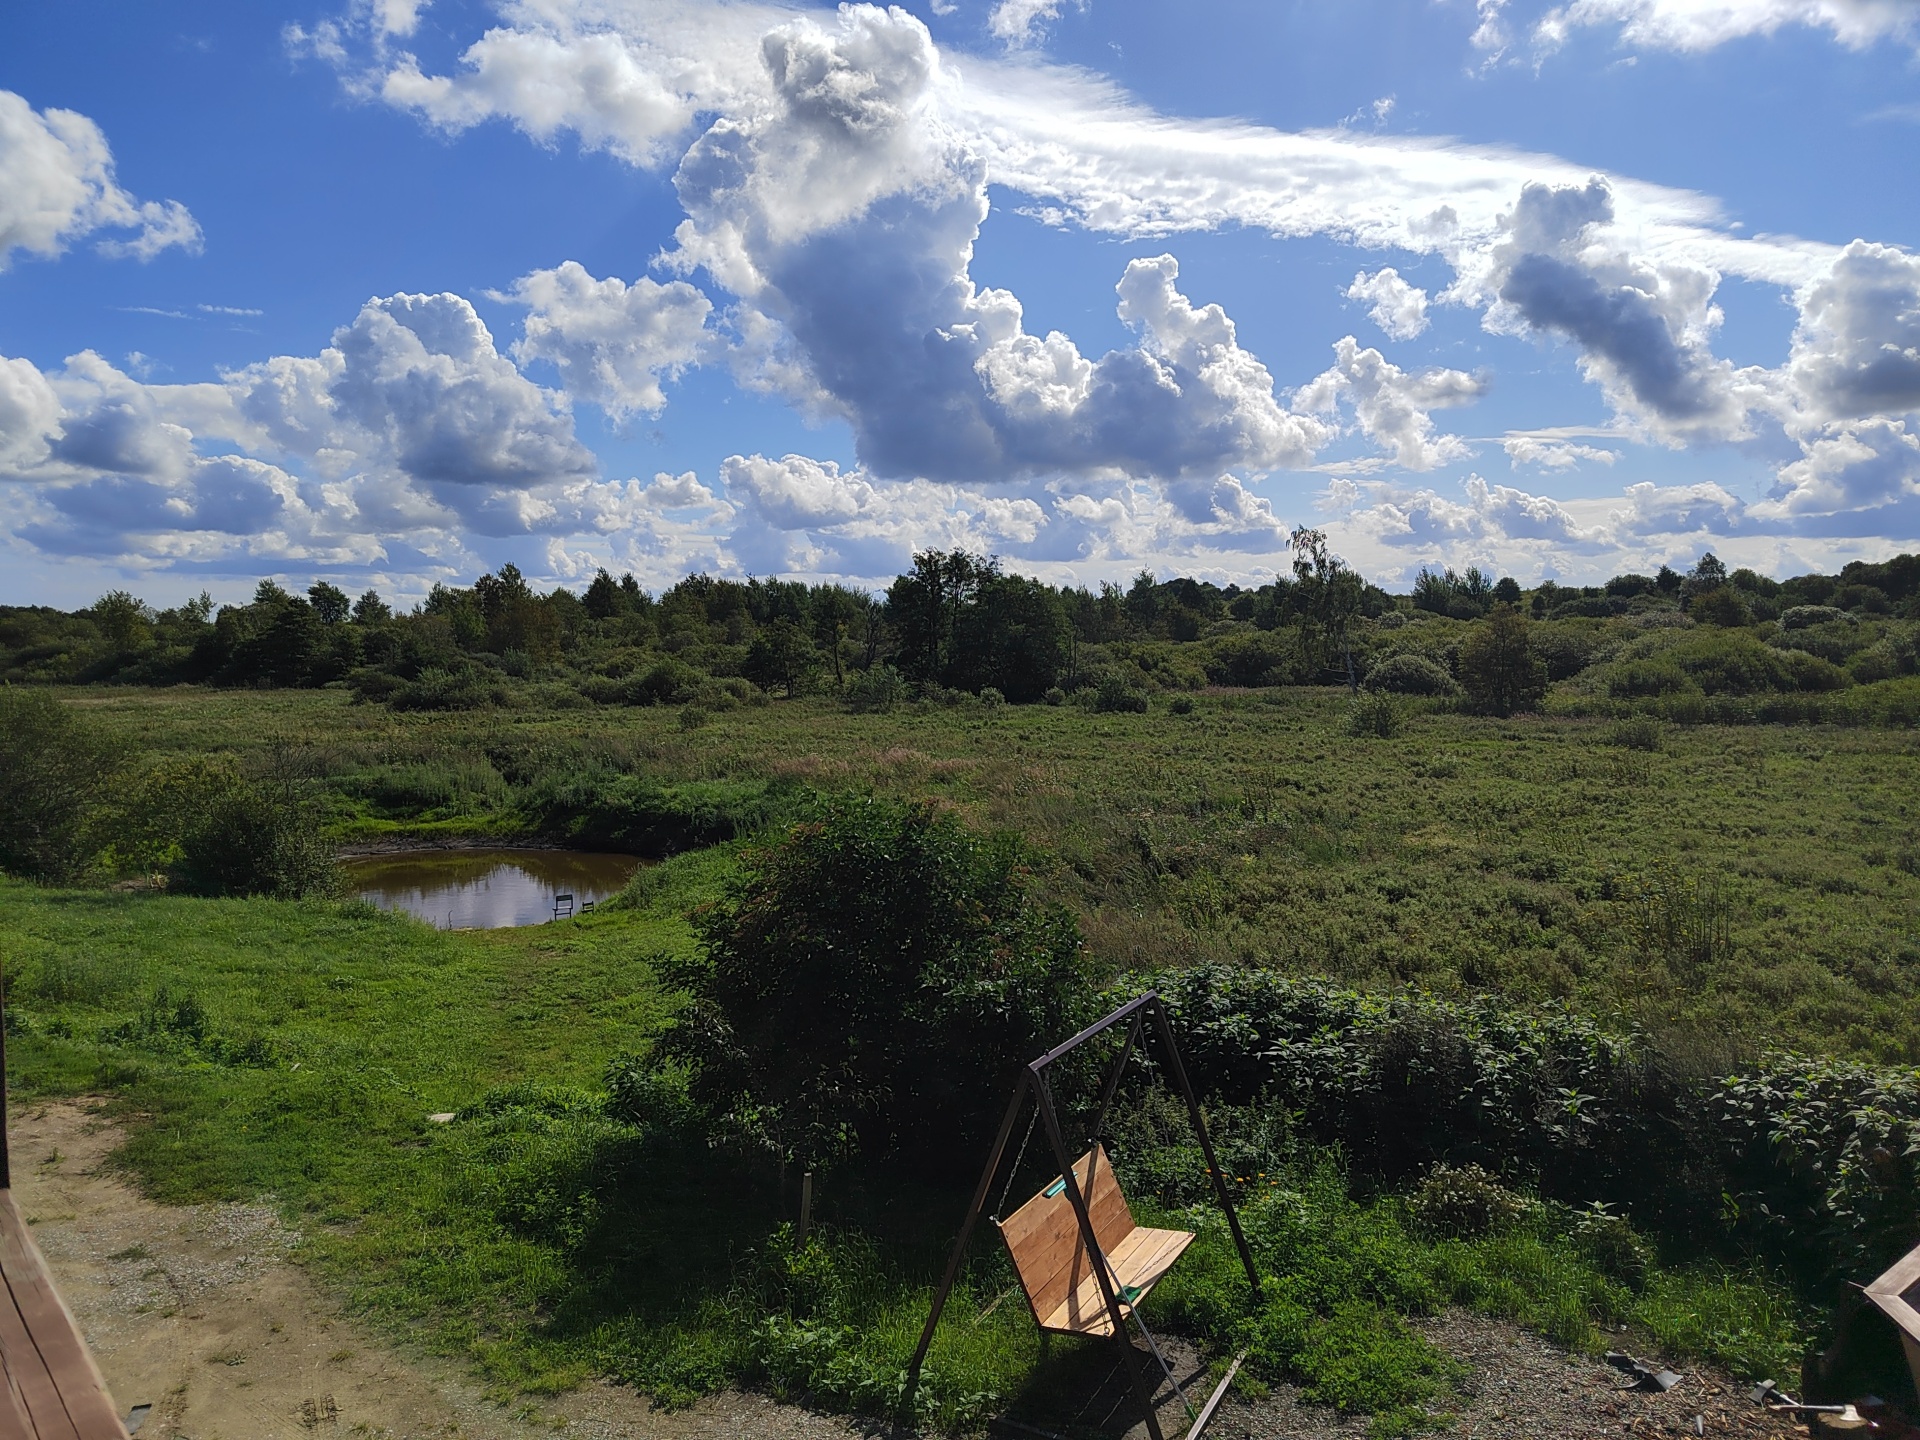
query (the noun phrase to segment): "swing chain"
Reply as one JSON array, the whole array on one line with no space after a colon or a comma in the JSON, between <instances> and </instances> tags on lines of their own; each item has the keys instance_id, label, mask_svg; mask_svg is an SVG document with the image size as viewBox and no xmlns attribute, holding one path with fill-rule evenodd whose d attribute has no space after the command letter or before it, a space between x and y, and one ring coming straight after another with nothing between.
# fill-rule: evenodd
<instances>
[{"instance_id":1,"label":"swing chain","mask_svg":"<svg viewBox=\"0 0 1920 1440\"><path fill-rule=\"evenodd\" d=\"M1006 1184L992 1217L997 1225L1005 1208L1023 1163L1039 1114L1039 1106L1036 1102L1018 1153L1014 1162L1008 1173Z\"/></svg>"}]
</instances>

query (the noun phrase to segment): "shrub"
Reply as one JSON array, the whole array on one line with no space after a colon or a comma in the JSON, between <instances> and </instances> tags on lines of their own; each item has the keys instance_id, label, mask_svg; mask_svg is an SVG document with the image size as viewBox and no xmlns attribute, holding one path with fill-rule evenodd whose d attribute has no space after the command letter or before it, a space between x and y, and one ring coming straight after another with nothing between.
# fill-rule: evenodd
<instances>
[{"instance_id":1,"label":"shrub","mask_svg":"<svg viewBox=\"0 0 1920 1440\"><path fill-rule=\"evenodd\" d=\"M893 666L881 664L858 671L845 693L846 704L856 713L885 713L891 711L907 697L907 682Z\"/></svg>"},{"instance_id":2,"label":"shrub","mask_svg":"<svg viewBox=\"0 0 1920 1440\"><path fill-rule=\"evenodd\" d=\"M1005 695L995 686L986 686L981 689L978 696L979 701L982 707L989 710L997 709L1007 704Z\"/></svg>"},{"instance_id":3,"label":"shrub","mask_svg":"<svg viewBox=\"0 0 1920 1440\"><path fill-rule=\"evenodd\" d=\"M1870 1278L1908 1248L1920 1223L1920 1071L1908 1066L1880 1069L1842 1060L1774 1054L1752 1072L1724 1079L1706 1103L1728 1176L1723 1210L1731 1221L1767 1242L1769 1250L1798 1259L1816 1282Z\"/></svg>"},{"instance_id":4,"label":"shrub","mask_svg":"<svg viewBox=\"0 0 1920 1440\"><path fill-rule=\"evenodd\" d=\"M722 901L695 916L701 956L671 970L691 1000L660 1045L664 1057L690 1067L692 1094L734 1137L818 1167L858 1152L896 1156L937 1169L974 1165L1020 1064L1072 1029L1089 996L1079 932L1070 916L1035 900L1016 840L980 836L930 808L874 799L825 800L777 843L748 853Z\"/></svg>"},{"instance_id":5,"label":"shrub","mask_svg":"<svg viewBox=\"0 0 1920 1440\"><path fill-rule=\"evenodd\" d=\"M1590 1262L1608 1277L1637 1289L1645 1282L1654 1258L1650 1247L1637 1233L1626 1217L1604 1202L1595 1201L1576 1212L1571 1230L1572 1237Z\"/></svg>"},{"instance_id":6,"label":"shrub","mask_svg":"<svg viewBox=\"0 0 1920 1440\"><path fill-rule=\"evenodd\" d=\"M1722 627L1744 627L1753 623L1753 613L1738 591L1729 586L1719 586L1694 596L1688 604L1688 613L1699 622Z\"/></svg>"},{"instance_id":7,"label":"shrub","mask_svg":"<svg viewBox=\"0 0 1920 1440\"><path fill-rule=\"evenodd\" d=\"M1215 684L1246 687L1254 687L1289 683L1300 667L1299 644L1294 634L1281 631L1244 630L1217 637L1209 643L1205 666L1208 678Z\"/></svg>"},{"instance_id":8,"label":"shrub","mask_svg":"<svg viewBox=\"0 0 1920 1440\"><path fill-rule=\"evenodd\" d=\"M418 677L392 690L386 701L396 711L459 711L504 706L510 703L510 693L501 681L472 666L464 666L458 669L433 668L422 671Z\"/></svg>"},{"instance_id":9,"label":"shrub","mask_svg":"<svg viewBox=\"0 0 1920 1440\"><path fill-rule=\"evenodd\" d=\"M1390 738L1398 733L1402 727L1404 717L1392 694L1382 692L1364 692L1349 704L1344 725L1348 735L1356 737Z\"/></svg>"},{"instance_id":10,"label":"shrub","mask_svg":"<svg viewBox=\"0 0 1920 1440\"><path fill-rule=\"evenodd\" d=\"M1914 641L1907 636L1884 639L1854 655L1847 668L1855 684L1870 684L1915 673L1917 659Z\"/></svg>"},{"instance_id":11,"label":"shrub","mask_svg":"<svg viewBox=\"0 0 1920 1440\"><path fill-rule=\"evenodd\" d=\"M20 690L0 687L0 869L40 879L69 878L91 858L85 823L95 803L104 794L120 764L119 752L68 708L44 691Z\"/></svg>"},{"instance_id":12,"label":"shrub","mask_svg":"<svg viewBox=\"0 0 1920 1440\"><path fill-rule=\"evenodd\" d=\"M642 778L593 768L562 776L541 776L525 793L520 804L540 834L572 843L656 857L745 837L774 822L793 803L792 791L756 781L707 781L666 787Z\"/></svg>"},{"instance_id":13,"label":"shrub","mask_svg":"<svg viewBox=\"0 0 1920 1440\"><path fill-rule=\"evenodd\" d=\"M1526 1207L1524 1200L1502 1185L1497 1177L1475 1163L1457 1167L1436 1164L1409 1199L1410 1212L1417 1226L1430 1237L1474 1238L1507 1227L1520 1218Z\"/></svg>"},{"instance_id":14,"label":"shrub","mask_svg":"<svg viewBox=\"0 0 1920 1440\"><path fill-rule=\"evenodd\" d=\"M1653 752L1661 751L1663 744L1663 733L1659 720L1649 716L1633 716L1615 723L1607 733L1607 743L1622 748Z\"/></svg>"},{"instance_id":15,"label":"shrub","mask_svg":"<svg viewBox=\"0 0 1920 1440\"><path fill-rule=\"evenodd\" d=\"M1147 694L1122 676L1111 674L1102 678L1093 694L1093 709L1098 713L1146 713L1149 708Z\"/></svg>"},{"instance_id":16,"label":"shrub","mask_svg":"<svg viewBox=\"0 0 1920 1440\"><path fill-rule=\"evenodd\" d=\"M689 704L678 713L678 728L684 732L690 732L702 728L711 722L713 713L701 705Z\"/></svg>"},{"instance_id":17,"label":"shrub","mask_svg":"<svg viewBox=\"0 0 1920 1440\"><path fill-rule=\"evenodd\" d=\"M299 898L332 895L341 887L341 876L332 845L322 837L323 814L316 786L284 769L252 782L236 776L214 777L181 836L179 855L171 870L170 883L180 889L200 895Z\"/></svg>"},{"instance_id":18,"label":"shrub","mask_svg":"<svg viewBox=\"0 0 1920 1440\"><path fill-rule=\"evenodd\" d=\"M1648 957L1664 961L1679 975L1689 978L1726 961L1731 953L1731 900L1718 877L1685 874L1672 864L1657 863L1644 874L1629 878L1622 887L1628 908L1628 929L1636 944Z\"/></svg>"},{"instance_id":19,"label":"shrub","mask_svg":"<svg viewBox=\"0 0 1920 1440\"><path fill-rule=\"evenodd\" d=\"M686 1128L697 1118L697 1110L689 1093L687 1074L683 1069L659 1066L646 1057L631 1052L615 1056L606 1069L607 1110L614 1118L649 1132L670 1133Z\"/></svg>"},{"instance_id":20,"label":"shrub","mask_svg":"<svg viewBox=\"0 0 1920 1440\"><path fill-rule=\"evenodd\" d=\"M1459 693L1460 686L1445 668L1427 657L1409 652L1402 652L1385 658L1368 671L1364 687L1370 691L1423 696L1449 696Z\"/></svg>"},{"instance_id":21,"label":"shrub","mask_svg":"<svg viewBox=\"0 0 1920 1440\"><path fill-rule=\"evenodd\" d=\"M1803 605L1791 607L1783 611L1778 619L1782 631L1793 631L1834 622L1857 623L1857 618L1844 609L1821 605Z\"/></svg>"},{"instance_id":22,"label":"shrub","mask_svg":"<svg viewBox=\"0 0 1920 1440\"><path fill-rule=\"evenodd\" d=\"M700 671L670 655L658 661L645 671L627 682L620 691L620 699L626 704L640 706L687 703L695 697L705 677Z\"/></svg>"},{"instance_id":23,"label":"shrub","mask_svg":"<svg viewBox=\"0 0 1920 1440\"><path fill-rule=\"evenodd\" d=\"M1652 698L1698 690L1691 678L1671 657L1662 657L1626 661L1612 667L1608 680L1608 694L1615 699Z\"/></svg>"},{"instance_id":24,"label":"shrub","mask_svg":"<svg viewBox=\"0 0 1920 1440\"><path fill-rule=\"evenodd\" d=\"M1189 695L1177 695L1169 700L1168 709L1171 714L1182 716L1192 714L1195 708L1195 703Z\"/></svg>"},{"instance_id":25,"label":"shrub","mask_svg":"<svg viewBox=\"0 0 1920 1440\"><path fill-rule=\"evenodd\" d=\"M1475 709L1502 717L1536 707L1546 692L1546 668L1529 643L1530 622L1511 606L1496 605L1486 620L1474 626L1459 646L1460 681Z\"/></svg>"},{"instance_id":26,"label":"shrub","mask_svg":"<svg viewBox=\"0 0 1920 1440\"><path fill-rule=\"evenodd\" d=\"M1872 639L1872 633L1849 617L1844 621L1804 626L1779 632L1769 642L1774 648L1805 652L1834 663L1842 663L1867 647Z\"/></svg>"},{"instance_id":27,"label":"shrub","mask_svg":"<svg viewBox=\"0 0 1920 1440\"><path fill-rule=\"evenodd\" d=\"M1050 706L1059 706L1064 705L1067 699L1067 694L1062 688L1055 686L1049 688L1044 694L1044 703Z\"/></svg>"}]
</instances>

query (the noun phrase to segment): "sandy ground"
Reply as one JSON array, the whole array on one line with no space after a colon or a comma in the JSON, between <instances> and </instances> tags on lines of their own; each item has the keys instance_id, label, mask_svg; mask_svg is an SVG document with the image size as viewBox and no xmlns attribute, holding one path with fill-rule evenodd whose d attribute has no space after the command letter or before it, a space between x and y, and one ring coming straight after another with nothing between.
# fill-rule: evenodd
<instances>
[{"instance_id":1,"label":"sandy ground","mask_svg":"<svg viewBox=\"0 0 1920 1440\"><path fill-rule=\"evenodd\" d=\"M723 1396L676 1415L657 1411L633 1392L595 1384L553 1401L495 1405L448 1365L400 1353L350 1320L288 1255L296 1240L268 1206L233 1204L172 1208L147 1202L103 1162L120 1141L119 1132L85 1101L17 1109L9 1126L14 1192L63 1294L85 1332L123 1416L141 1402L152 1405L139 1440L305 1440L332 1435L402 1440L551 1440L556 1434L586 1440L843 1440L859 1433L842 1422L751 1396Z\"/></svg>"},{"instance_id":2,"label":"sandy ground","mask_svg":"<svg viewBox=\"0 0 1920 1440\"><path fill-rule=\"evenodd\" d=\"M139 1440L312 1440L328 1436L461 1440L843 1440L882 1433L754 1396L728 1394L675 1414L658 1411L630 1390L594 1384L553 1400L494 1404L451 1365L405 1353L353 1322L289 1256L296 1240L269 1206L234 1204L171 1208L145 1201L105 1162L122 1137L92 1103L77 1101L23 1107L9 1124L15 1196L123 1411L149 1404ZM1780 1440L1807 1433L1763 1414L1728 1377L1695 1371L1669 1395L1623 1393L1618 1372L1498 1322L1453 1313L1417 1323L1474 1372L1447 1432L1476 1440L1560 1437L1719 1435ZM1012 1437L1060 1431L1146 1437L1111 1351L1063 1366L1058 1398L1028 1397L1019 1409L1028 1427L994 1426ZM1257 1403L1227 1401L1208 1434L1225 1440L1359 1440L1367 1423L1304 1404L1284 1385ZM1174 1342L1167 1354L1197 1403L1208 1391L1197 1356ZM1185 1417L1170 1391L1163 1391L1162 1428L1178 1437Z\"/></svg>"}]
</instances>

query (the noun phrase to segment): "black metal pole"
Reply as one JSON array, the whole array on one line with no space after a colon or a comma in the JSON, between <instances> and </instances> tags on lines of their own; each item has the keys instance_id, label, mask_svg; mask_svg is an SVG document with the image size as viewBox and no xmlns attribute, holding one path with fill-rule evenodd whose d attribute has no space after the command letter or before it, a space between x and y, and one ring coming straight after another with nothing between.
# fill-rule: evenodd
<instances>
[{"instance_id":1,"label":"black metal pole","mask_svg":"<svg viewBox=\"0 0 1920 1440\"><path fill-rule=\"evenodd\" d=\"M1044 1057L1031 1066L1041 1116L1060 1166L1067 1197L1076 1217L1088 1257L1134 1389L1144 1412L1150 1440L1164 1440L1153 1401L1153 1391L1147 1387L1137 1353L1134 1349L1104 1255L1094 1230L1088 1206L1073 1170L1073 1161L1068 1153L1043 1072Z\"/></svg>"},{"instance_id":2,"label":"black metal pole","mask_svg":"<svg viewBox=\"0 0 1920 1440\"><path fill-rule=\"evenodd\" d=\"M1029 1072L1021 1075L970 1204L941 1282L935 1294L930 1312L907 1370L902 1400L903 1413L911 1399L945 1304L959 1273L972 1230L985 1204L991 1185L1032 1078Z\"/></svg>"},{"instance_id":3,"label":"black metal pole","mask_svg":"<svg viewBox=\"0 0 1920 1440\"><path fill-rule=\"evenodd\" d=\"M1153 1010L1157 1032L1165 1049L1167 1062L1181 1090L1219 1200L1250 1283L1253 1299L1257 1302L1263 1297L1260 1279L1207 1131L1202 1113L1176 1044L1164 1002L1155 994Z\"/></svg>"}]
</instances>

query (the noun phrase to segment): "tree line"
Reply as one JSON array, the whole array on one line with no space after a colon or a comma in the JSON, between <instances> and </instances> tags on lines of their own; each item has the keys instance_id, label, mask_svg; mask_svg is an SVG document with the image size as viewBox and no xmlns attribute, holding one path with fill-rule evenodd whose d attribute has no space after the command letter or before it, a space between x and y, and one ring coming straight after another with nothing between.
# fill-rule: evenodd
<instances>
[{"instance_id":1,"label":"tree line","mask_svg":"<svg viewBox=\"0 0 1920 1440\"><path fill-rule=\"evenodd\" d=\"M83 610L0 607L0 677L11 683L133 684L303 688L338 684L401 708L469 708L534 696L555 703L716 703L826 689L854 697L955 691L1023 704L1094 691L1116 697L1216 685L1331 684L1437 694L1472 680L1500 712L1523 707L1595 654L1593 621L1676 621L1773 635L1814 611L1846 617L1856 640L1920 617L1920 556L1777 581L1704 554L1689 570L1617 575L1600 586L1522 585L1475 568L1421 571L1406 594L1391 594L1334 556L1319 531L1295 532L1292 572L1255 587L1141 573L1128 585L1052 586L965 550L923 552L879 595L842 585L693 574L654 595L631 576L599 571L583 589L538 590L510 563L464 587L437 584L420 604L402 612L372 589L356 598L326 580L299 593L264 579L249 603L216 607L208 596L165 610L115 590ZM1454 623L1398 635L1397 627L1427 619Z\"/></svg>"}]
</instances>

